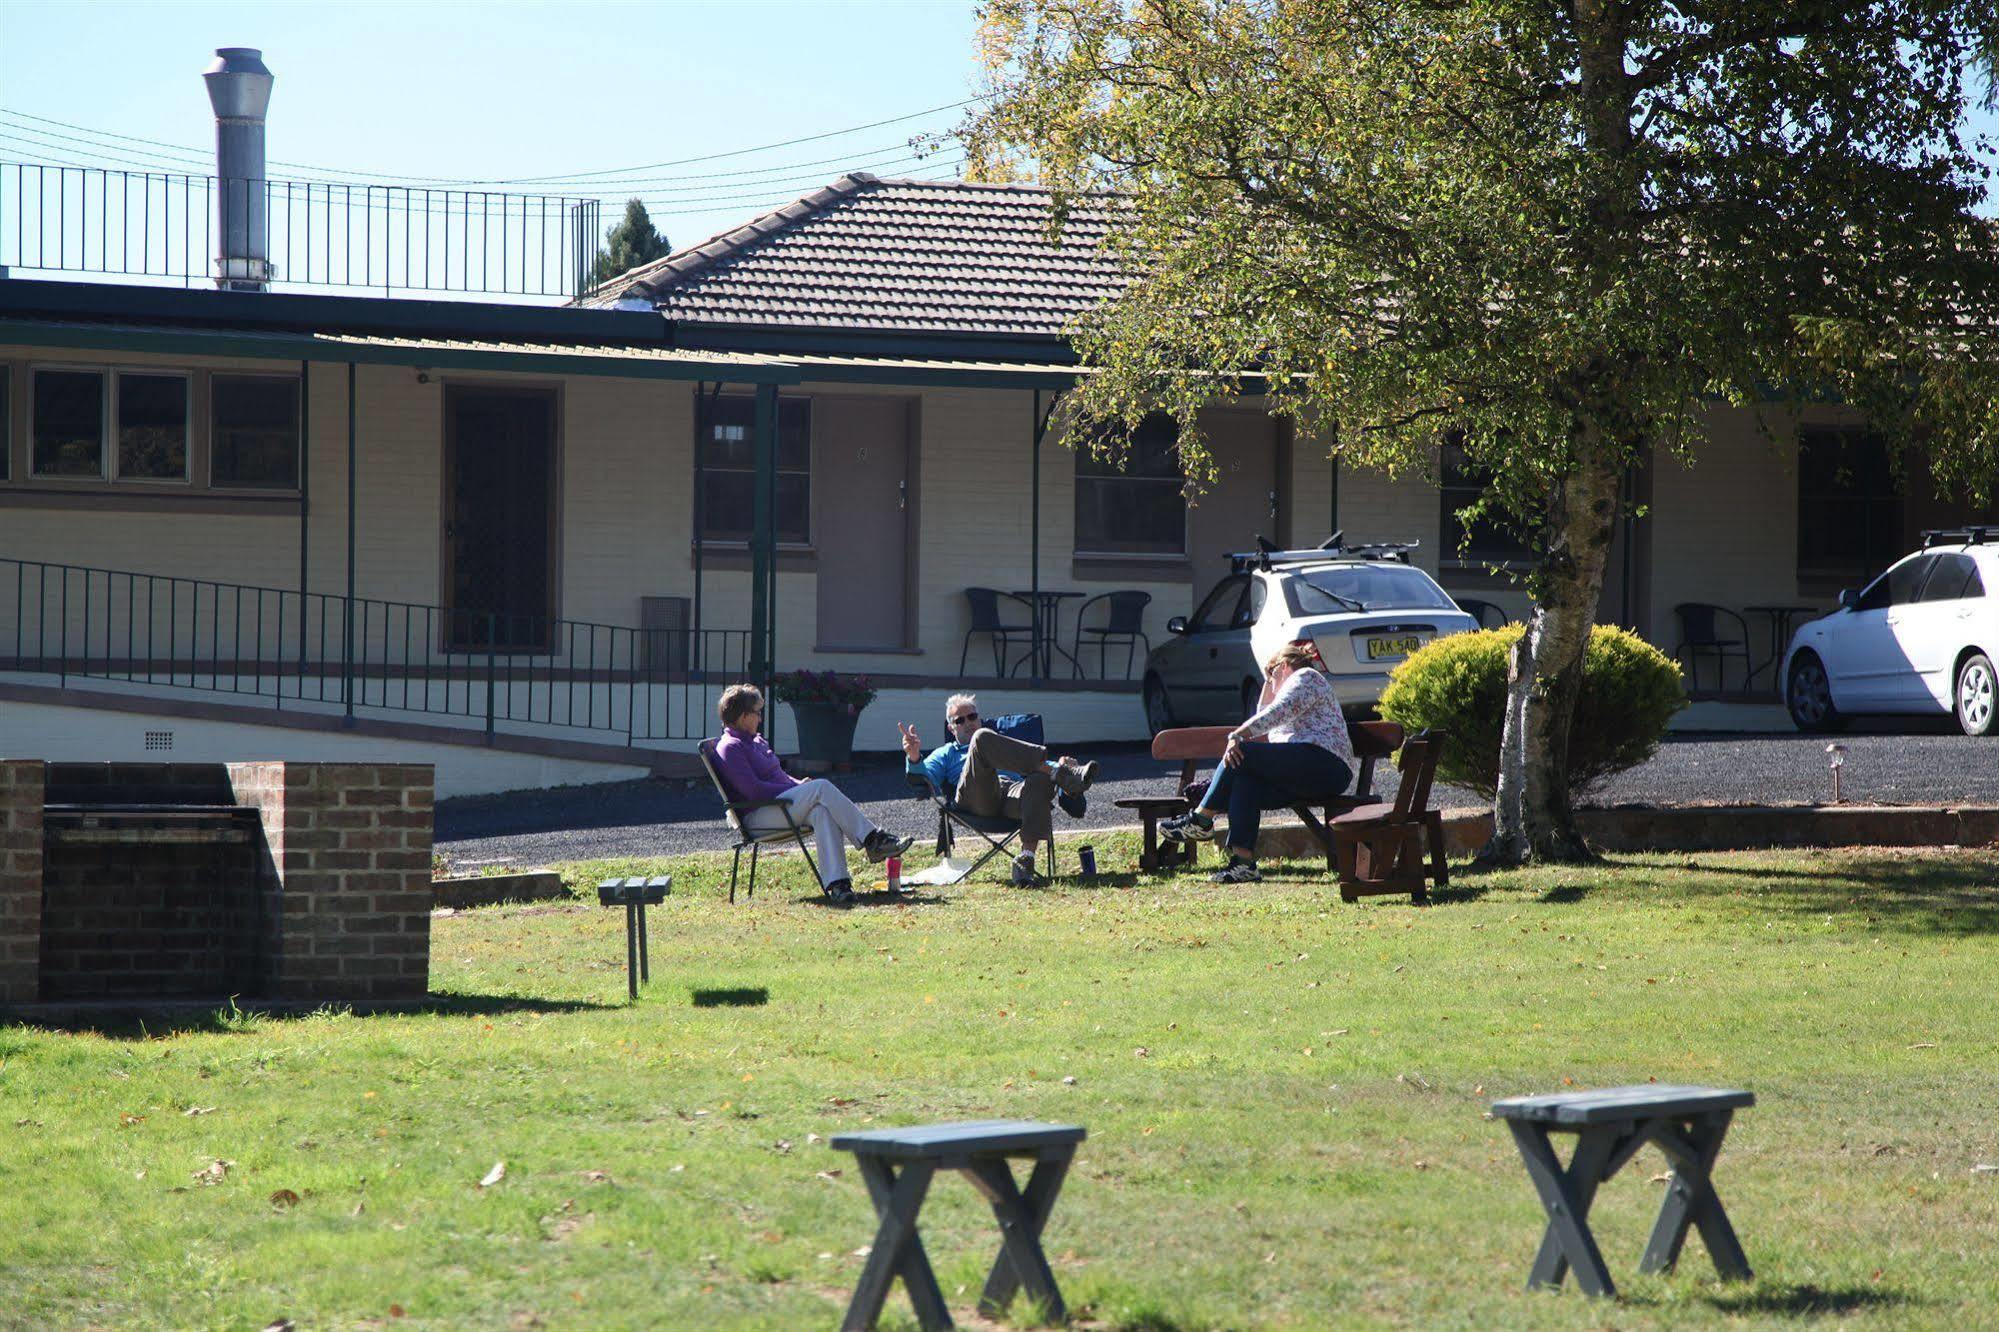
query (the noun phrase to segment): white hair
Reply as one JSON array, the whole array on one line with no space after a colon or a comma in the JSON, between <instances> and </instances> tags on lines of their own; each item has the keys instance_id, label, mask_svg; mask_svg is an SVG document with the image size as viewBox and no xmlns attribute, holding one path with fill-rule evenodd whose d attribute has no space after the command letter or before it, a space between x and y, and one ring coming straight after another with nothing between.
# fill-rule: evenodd
<instances>
[{"instance_id":1,"label":"white hair","mask_svg":"<svg viewBox=\"0 0 1999 1332\"><path fill-rule=\"evenodd\" d=\"M946 712L947 718L963 704L968 704L976 708L977 704L976 695L967 693L958 693L950 696L946 702Z\"/></svg>"}]
</instances>

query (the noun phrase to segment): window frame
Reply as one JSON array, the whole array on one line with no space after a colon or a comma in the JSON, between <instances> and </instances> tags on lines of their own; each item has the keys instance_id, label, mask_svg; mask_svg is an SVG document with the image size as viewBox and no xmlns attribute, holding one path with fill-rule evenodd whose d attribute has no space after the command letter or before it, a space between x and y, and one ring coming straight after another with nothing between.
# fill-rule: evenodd
<instances>
[{"instance_id":1,"label":"window frame","mask_svg":"<svg viewBox=\"0 0 1999 1332\"><path fill-rule=\"evenodd\" d=\"M194 399L195 371L153 367L111 366L107 397L111 417L107 433L106 462L109 484L162 485L193 485L195 434ZM180 476L125 475L122 469L123 427L119 387L123 376L129 374L161 379L179 378L183 386L183 466Z\"/></svg>"},{"instance_id":2,"label":"window frame","mask_svg":"<svg viewBox=\"0 0 1999 1332\"><path fill-rule=\"evenodd\" d=\"M199 372L189 368L107 363L32 362L27 365L28 384L24 407L27 425L23 481L54 486L70 485L101 488L177 486L191 489L195 486L196 414L195 383ZM44 374L92 374L100 379L100 466L95 474L66 474L41 471L36 464L37 409L36 382ZM177 476L150 476L124 473L119 465L122 448L119 382L125 374L162 379L179 379L183 386L183 471ZM0 482L11 481L4 460L0 460ZM12 447L0 425L0 448Z\"/></svg>"},{"instance_id":3,"label":"window frame","mask_svg":"<svg viewBox=\"0 0 1999 1332\"><path fill-rule=\"evenodd\" d=\"M207 455L206 484L209 491L264 497L284 497L301 495L304 486L306 413L308 409L302 376L295 372L219 370L208 371L206 390L207 406L205 447ZM259 379L289 381L293 386L296 409L293 446L294 476L290 486L257 486L218 480L216 474L217 448L216 382L223 379Z\"/></svg>"},{"instance_id":4,"label":"window frame","mask_svg":"<svg viewBox=\"0 0 1999 1332\"><path fill-rule=\"evenodd\" d=\"M754 506L754 465L747 469L731 466L719 468L703 461L703 449L711 444L710 434L717 423L710 408L724 403L749 405L753 449L755 399L753 395L724 393L707 403L697 403L694 438L692 501L695 507L694 542L705 549L746 550L753 539L753 531L742 536L714 534L707 529L709 517L700 484L705 478L718 473L750 477L751 499ZM813 494L818 461L817 437L814 425L813 397L808 394L779 394L777 427L781 435L786 405L795 405L805 412L805 469L775 467L776 476L803 476L805 480L805 530L803 541L785 539L780 532L774 532L776 549L789 553L816 551Z\"/></svg>"},{"instance_id":5,"label":"window frame","mask_svg":"<svg viewBox=\"0 0 1999 1332\"><path fill-rule=\"evenodd\" d=\"M1447 440L1439 445L1437 483L1439 499L1439 569L1450 571L1482 571L1493 568L1516 571L1531 569L1536 564L1532 544L1523 538L1507 536L1507 548L1482 553L1475 544L1461 544L1459 539L1468 527L1458 516L1459 510L1469 505L1454 500L1453 496L1468 494L1472 502L1488 488L1484 480L1466 481L1461 476L1471 465L1461 444ZM1495 520L1489 518L1484 521L1488 528L1504 533ZM1454 472L1460 479L1452 480Z\"/></svg>"},{"instance_id":6,"label":"window frame","mask_svg":"<svg viewBox=\"0 0 1999 1332\"><path fill-rule=\"evenodd\" d=\"M1191 524L1184 491L1185 475L1177 450L1179 430L1177 421L1165 412L1148 413L1140 431L1157 421L1172 423L1170 455L1176 475L1172 478L1161 476L1141 476L1101 463L1086 446L1073 449L1072 496L1072 556L1077 559L1120 561L1184 561L1191 557ZM1097 486L1106 483L1145 487L1164 487L1170 484L1179 504L1179 541L1177 549L1162 547L1144 550L1116 550L1087 544L1081 521L1082 497L1086 483ZM1104 472L1084 474L1085 465L1104 466Z\"/></svg>"},{"instance_id":7,"label":"window frame","mask_svg":"<svg viewBox=\"0 0 1999 1332\"><path fill-rule=\"evenodd\" d=\"M1862 424L1800 425L1796 438L1794 576L1801 585L1871 586L1875 576L1889 572L1907 552L1908 543L1902 535L1908 516L1908 496L1896 477L1890 445L1880 433ZM1870 495L1856 491L1840 494L1817 492L1807 495L1804 455L1811 437L1840 439L1842 447L1874 441L1881 447L1891 481L1897 481L1897 488L1885 495ZM1857 565L1842 567L1804 563L1808 505L1814 501L1822 503L1843 501L1861 506L1863 539ZM1877 506L1892 506L1892 516L1885 532L1877 536L1872 518ZM1867 565L1877 554L1885 554L1885 560L1873 574Z\"/></svg>"},{"instance_id":8,"label":"window frame","mask_svg":"<svg viewBox=\"0 0 1999 1332\"><path fill-rule=\"evenodd\" d=\"M29 366L29 390L26 403L27 421L26 480L59 483L110 485L109 458L115 433L113 426L110 393L113 367L105 365L54 363L34 363ZM99 443L99 466L96 474L71 474L44 472L37 466L38 422L38 398L36 387L39 377L43 374L91 374L99 379L100 432Z\"/></svg>"}]
</instances>

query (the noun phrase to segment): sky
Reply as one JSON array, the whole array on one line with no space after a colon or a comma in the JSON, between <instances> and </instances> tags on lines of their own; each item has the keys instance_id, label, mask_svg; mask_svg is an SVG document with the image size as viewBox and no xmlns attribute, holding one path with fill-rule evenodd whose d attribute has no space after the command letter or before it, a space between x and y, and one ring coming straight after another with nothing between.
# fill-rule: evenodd
<instances>
[{"instance_id":1,"label":"sky","mask_svg":"<svg viewBox=\"0 0 1999 1332\"><path fill-rule=\"evenodd\" d=\"M975 90L974 0L771 0L524 3L454 0L193 3L188 0L0 0L0 158L201 174L213 173L213 117L200 76L217 46L257 46L277 79L268 121L268 174L276 180L512 181L491 188L605 197L607 223L626 197L639 195L674 246L697 242L811 191L853 168L888 176L953 176L962 157L948 147L918 159L908 147L911 136L949 132ZM1999 117L1982 114L1980 128L1999 135Z\"/></svg>"},{"instance_id":2,"label":"sky","mask_svg":"<svg viewBox=\"0 0 1999 1332\"><path fill-rule=\"evenodd\" d=\"M358 171L421 184L421 178L512 180L600 172L587 180L493 188L646 199L656 224L676 246L701 240L830 182L851 166L886 176L954 175L962 154L945 151L917 161L906 144L913 135L949 132L974 89L972 0L734 0L730 3L440 3L435 0L229 3L0 0L0 158L212 174L214 123L201 75L219 45L259 47L276 80L268 118L267 151L271 178L361 180Z\"/></svg>"}]
</instances>

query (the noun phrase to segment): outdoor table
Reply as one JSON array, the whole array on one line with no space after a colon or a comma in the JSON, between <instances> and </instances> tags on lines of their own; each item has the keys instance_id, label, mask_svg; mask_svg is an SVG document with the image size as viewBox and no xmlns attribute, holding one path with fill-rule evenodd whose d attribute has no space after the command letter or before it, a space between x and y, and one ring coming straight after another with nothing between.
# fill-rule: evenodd
<instances>
[{"instance_id":1,"label":"outdoor table","mask_svg":"<svg viewBox=\"0 0 1999 1332\"><path fill-rule=\"evenodd\" d=\"M645 912L646 906L660 904L670 891L672 876L655 876L651 878L608 879L597 884L602 906L623 905L626 909L628 993L631 999L636 1001L640 980L649 982L649 934Z\"/></svg>"},{"instance_id":2,"label":"outdoor table","mask_svg":"<svg viewBox=\"0 0 1999 1332\"><path fill-rule=\"evenodd\" d=\"M1586 1220L1599 1184L1619 1171L1646 1142L1657 1143L1673 1166L1664 1201L1640 1263L1641 1273L1667 1270L1675 1266L1689 1226L1698 1226L1717 1271L1726 1279L1749 1279L1752 1273L1711 1182L1711 1170L1734 1111L1756 1103L1751 1092L1692 1086L1644 1084L1614 1088L1503 1099L1492 1103L1492 1115L1507 1121L1550 1220L1528 1280L1529 1289L1560 1284L1571 1265L1585 1293L1613 1298L1617 1292ZM1553 1132L1577 1133L1578 1144L1567 1168L1562 1167L1548 1139Z\"/></svg>"},{"instance_id":3,"label":"outdoor table","mask_svg":"<svg viewBox=\"0 0 1999 1332\"><path fill-rule=\"evenodd\" d=\"M1161 819L1186 813L1190 807L1189 802L1181 796L1120 797L1112 802L1115 807L1135 811L1142 821L1143 840L1139 869L1147 872L1196 863L1198 843L1192 842L1177 843L1160 839L1158 825Z\"/></svg>"},{"instance_id":4,"label":"outdoor table","mask_svg":"<svg viewBox=\"0 0 1999 1332\"><path fill-rule=\"evenodd\" d=\"M1033 647L1020 661L1038 658L1039 668L1038 675L1044 678L1053 675L1054 658L1058 654L1068 659L1074 672L1080 674L1080 666L1074 654L1061 648L1057 640L1062 600L1084 597L1083 591L1013 590L1009 595L1028 603L1033 611Z\"/></svg>"},{"instance_id":5,"label":"outdoor table","mask_svg":"<svg viewBox=\"0 0 1999 1332\"><path fill-rule=\"evenodd\" d=\"M978 1307L982 1315L996 1318L1019 1290L1040 1302L1051 1320L1067 1321L1067 1312L1039 1241L1077 1146L1087 1136L1084 1127L1021 1120L989 1120L843 1133L830 1138L832 1149L853 1152L879 1219L879 1228L843 1323L843 1332L860 1332L875 1325L894 1277L901 1276L924 1332L954 1327L918 1234L918 1214L937 1170L959 1170L988 1201L1000 1226L1002 1248L985 1284ZM1027 1157L1035 1162L1025 1191L1018 1187L1007 1159L1012 1157Z\"/></svg>"},{"instance_id":6,"label":"outdoor table","mask_svg":"<svg viewBox=\"0 0 1999 1332\"><path fill-rule=\"evenodd\" d=\"M1812 616L1818 612L1818 607L1807 605L1754 605L1744 607L1746 612L1767 617L1771 630L1771 650L1769 658L1763 666L1751 671L1751 678L1759 671L1766 669L1771 672L1771 689L1773 693L1781 693L1782 682L1776 677L1789 639L1792 619L1800 615Z\"/></svg>"}]
</instances>

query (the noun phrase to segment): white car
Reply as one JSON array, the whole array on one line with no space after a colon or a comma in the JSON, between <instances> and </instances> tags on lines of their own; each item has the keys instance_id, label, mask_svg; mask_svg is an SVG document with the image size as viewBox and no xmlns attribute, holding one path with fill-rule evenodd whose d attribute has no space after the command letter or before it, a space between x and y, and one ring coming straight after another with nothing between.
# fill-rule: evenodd
<instances>
[{"instance_id":1,"label":"white car","mask_svg":"<svg viewBox=\"0 0 1999 1332\"><path fill-rule=\"evenodd\" d=\"M1348 708L1370 707L1377 702L1391 669L1421 645L1437 637L1480 627L1428 574L1408 563L1409 544L1345 547L1337 535L1320 549L1295 551L1264 550L1230 557L1234 570L1210 591L1192 617L1175 616L1167 625L1171 638L1148 653L1143 689L1147 722L1152 732L1192 723L1234 724L1253 710L1261 687L1260 663L1289 641L1312 639L1341 700Z\"/></svg>"},{"instance_id":2,"label":"white car","mask_svg":"<svg viewBox=\"0 0 1999 1332\"><path fill-rule=\"evenodd\" d=\"M1999 585L1999 529L1974 529L1926 533L1924 549L1902 559L1859 593L1841 592L1839 609L1796 630L1787 652L1783 676L1785 700L1795 724L1806 732L1837 730L1848 717L1861 714L1953 714L1966 735L1989 735L1995 725L1995 654L1999 654L1999 600L1989 592Z\"/></svg>"}]
</instances>

